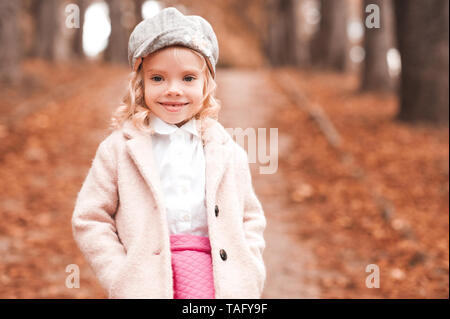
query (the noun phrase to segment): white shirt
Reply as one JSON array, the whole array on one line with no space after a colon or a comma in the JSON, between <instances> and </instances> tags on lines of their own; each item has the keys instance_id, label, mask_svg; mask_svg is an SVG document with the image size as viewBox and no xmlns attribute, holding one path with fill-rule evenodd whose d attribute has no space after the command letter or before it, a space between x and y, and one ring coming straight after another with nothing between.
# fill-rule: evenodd
<instances>
[{"instance_id":1,"label":"white shirt","mask_svg":"<svg viewBox=\"0 0 450 319\"><path fill-rule=\"evenodd\" d=\"M202 141L197 129L198 121L193 118L179 128L175 125L169 124L153 114L150 124L156 132L152 137L152 145L155 161L158 167L163 192L164 204L166 208L168 225L170 234L190 234L200 236L208 236L208 232L205 197L205 159Z\"/></svg>"}]
</instances>

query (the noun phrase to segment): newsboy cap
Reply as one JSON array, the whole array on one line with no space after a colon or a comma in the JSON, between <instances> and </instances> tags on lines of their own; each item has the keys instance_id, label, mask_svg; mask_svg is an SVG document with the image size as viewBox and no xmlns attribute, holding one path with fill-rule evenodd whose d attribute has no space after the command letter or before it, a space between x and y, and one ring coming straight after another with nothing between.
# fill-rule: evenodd
<instances>
[{"instance_id":1,"label":"newsboy cap","mask_svg":"<svg viewBox=\"0 0 450 319\"><path fill-rule=\"evenodd\" d=\"M194 50L202 54L206 59L210 71L213 77L215 77L215 68L219 54L218 41L211 25L203 17L192 15L188 16L183 14L174 7L169 7L162 10L157 14L151 18L145 19L136 26L130 36L128 46L128 58L130 66L135 72L138 69L144 57L162 48L174 45L180 45Z\"/></svg>"}]
</instances>

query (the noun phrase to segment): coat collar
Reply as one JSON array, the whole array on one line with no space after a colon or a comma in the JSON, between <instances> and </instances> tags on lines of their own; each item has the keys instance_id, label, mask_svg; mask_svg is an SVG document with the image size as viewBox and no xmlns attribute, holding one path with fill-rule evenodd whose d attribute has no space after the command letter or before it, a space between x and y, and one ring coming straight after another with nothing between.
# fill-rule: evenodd
<instances>
[{"instance_id":1,"label":"coat collar","mask_svg":"<svg viewBox=\"0 0 450 319\"><path fill-rule=\"evenodd\" d=\"M231 156L227 142L231 140L230 136L219 122L211 118L204 118L205 130L202 137L204 147L206 171L206 194L207 210L211 210L210 205L214 205L217 190ZM122 127L122 131L126 141L126 147L128 152L138 168L141 174L153 193L159 209L165 208L164 200L159 173L154 159L152 147L152 139L151 134L143 132L134 126L130 120L127 120Z\"/></svg>"},{"instance_id":2,"label":"coat collar","mask_svg":"<svg viewBox=\"0 0 450 319\"><path fill-rule=\"evenodd\" d=\"M170 135L175 132L179 130L189 133L200 138L200 133L198 127L200 124L198 119L193 118L180 127L179 128L175 125L167 123L155 115L151 117L150 126L154 129L155 133L163 135Z\"/></svg>"},{"instance_id":3,"label":"coat collar","mask_svg":"<svg viewBox=\"0 0 450 319\"><path fill-rule=\"evenodd\" d=\"M225 144L230 140L230 136L223 127L218 121L208 117L204 119L204 124L206 127L205 131L202 137L203 145L206 145L210 143ZM132 124L131 120L127 120L123 125L122 130L124 137L129 140L136 138L141 138L145 137L149 138L149 134L141 131ZM192 123L195 123L195 125L198 135L200 135L199 130L201 124L200 120L193 119L193 122L186 123L183 127L190 123L191 123L187 128L188 130L192 130ZM157 123L158 121L152 120L153 123ZM167 130L167 128L163 128L162 130ZM172 132L168 132L169 134Z\"/></svg>"}]
</instances>

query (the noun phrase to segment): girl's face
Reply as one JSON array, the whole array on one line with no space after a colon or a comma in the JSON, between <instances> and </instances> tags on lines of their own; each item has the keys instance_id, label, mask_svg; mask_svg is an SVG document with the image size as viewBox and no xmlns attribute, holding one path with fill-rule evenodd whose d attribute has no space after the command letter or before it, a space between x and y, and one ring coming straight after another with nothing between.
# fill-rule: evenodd
<instances>
[{"instance_id":1,"label":"girl's face","mask_svg":"<svg viewBox=\"0 0 450 319\"><path fill-rule=\"evenodd\" d=\"M169 124L173 124L181 126L199 112L202 106L204 82L205 82L204 73L201 68L204 66L204 61L189 49L182 47L169 47L158 51L143 59L143 71L145 91L145 101L151 112Z\"/></svg>"}]
</instances>

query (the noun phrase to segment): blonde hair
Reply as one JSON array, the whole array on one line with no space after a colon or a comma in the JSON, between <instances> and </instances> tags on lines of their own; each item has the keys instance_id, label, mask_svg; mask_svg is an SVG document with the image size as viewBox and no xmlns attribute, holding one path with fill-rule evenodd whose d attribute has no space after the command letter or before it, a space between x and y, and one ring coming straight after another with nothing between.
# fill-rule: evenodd
<instances>
[{"instance_id":1,"label":"blonde hair","mask_svg":"<svg viewBox=\"0 0 450 319\"><path fill-rule=\"evenodd\" d=\"M127 120L131 120L134 126L138 129L146 133L153 134L154 130L150 126L150 119L152 114L145 102L145 92L142 62L137 71L131 72L127 92L123 98L122 103L114 112L111 119L110 128L114 130L120 129ZM217 85L209 69L206 64L205 58L199 53L191 49L189 50L202 58L203 64L202 70L205 75L205 81L203 89L203 101L201 109L193 117L201 122L200 133L202 137L205 130L205 119L209 117L217 120L221 105L219 100L215 96ZM173 50L175 55L177 50Z\"/></svg>"}]
</instances>

